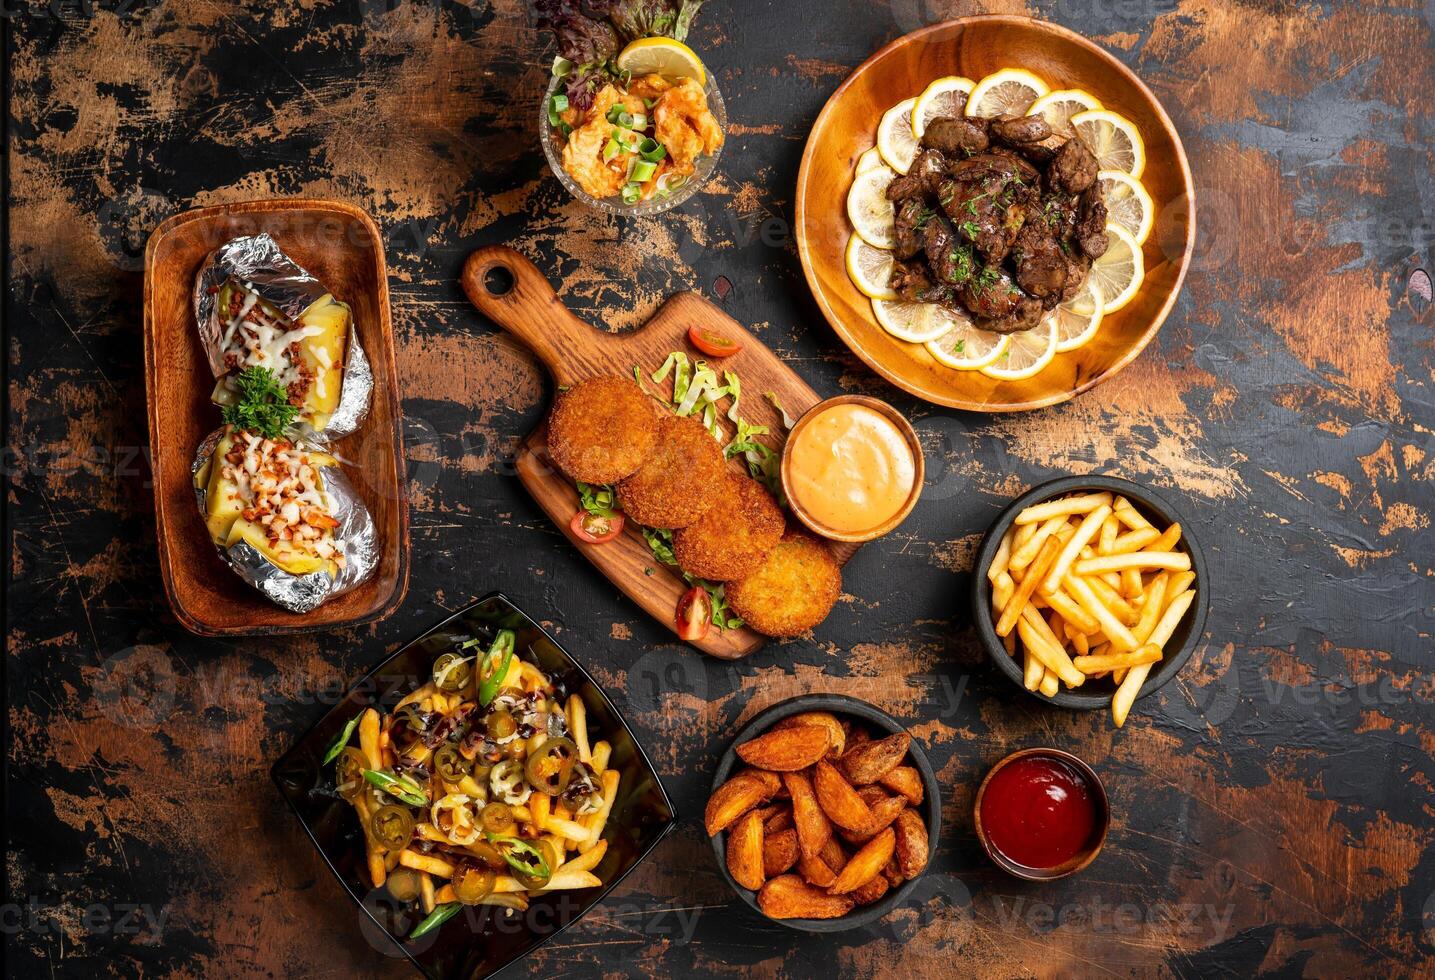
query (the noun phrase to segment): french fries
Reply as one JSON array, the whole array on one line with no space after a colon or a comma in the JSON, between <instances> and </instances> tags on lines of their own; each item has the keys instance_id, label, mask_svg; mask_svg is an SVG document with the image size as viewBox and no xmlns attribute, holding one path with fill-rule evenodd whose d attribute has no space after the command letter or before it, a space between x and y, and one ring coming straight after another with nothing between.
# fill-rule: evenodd
<instances>
[{"instance_id":1,"label":"french fries","mask_svg":"<svg viewBox=\"0 0 1435 980\"><path fill-rule=\"evenodd\" d=\"M1195 599L1196 583L1189 552L1181 548L1181 525L1157 528L1125 497L1104 492L1071 495L1028 507L1015 517L986 572L991 585L993 627L1011 656L1021 658L1023 687L1053 697L1062 685L1073 688L1091 683L1113 683L1112 716L1117 728L1123 725L1135 698Z\"/></svg>"},{"instance_id":2,"label":"french fries","mask_svg":"<svg viewBox=\"0 0 1435 980\"><path fill-rule=\"evenodd\" d=\"M874 740L861 727L831 714L811 712L784 720L764 734L737 746L736 752L750 767L736 772L712 794L704 817L709 836L726 831L726 866L734 882L755 893L760 909L771 918L836 918L880 899L889 889L924 872L929 856L926 822L919 808L926 793L919 770L905 763L912 743L905 731Z\"/></svg>"}]
</instances>

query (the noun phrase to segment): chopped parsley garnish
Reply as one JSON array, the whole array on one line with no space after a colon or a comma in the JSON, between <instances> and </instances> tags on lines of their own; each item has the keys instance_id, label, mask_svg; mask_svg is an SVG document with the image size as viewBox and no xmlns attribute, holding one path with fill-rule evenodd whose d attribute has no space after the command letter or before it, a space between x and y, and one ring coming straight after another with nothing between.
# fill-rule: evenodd
<instances>
[{"instance_id":1,"label":"chopped parsley garnish","mask_svg":"<svg viewBox=\"0 0 1435 980\"><path fill-rule=\"evenodd\" d=\"M289 404L287 391L280 385L276 374L267 368L256 366L241 371L232 381L237 401L222 408L222 419L228 424L272 440L282 438L285 431L299 416L299 407Z\"/></svg>"},{"instance_id":2,"label":"chopped parsley garnish","mask_svg":"<svg viewBox=\"0 0 1435 980\"><path fill-rule=\"evenodd\" d=\"M961 230L969 238L975 240L981 232L980 226L974 221L968 220L960 225Z\"/></svg>"}]
</instances>

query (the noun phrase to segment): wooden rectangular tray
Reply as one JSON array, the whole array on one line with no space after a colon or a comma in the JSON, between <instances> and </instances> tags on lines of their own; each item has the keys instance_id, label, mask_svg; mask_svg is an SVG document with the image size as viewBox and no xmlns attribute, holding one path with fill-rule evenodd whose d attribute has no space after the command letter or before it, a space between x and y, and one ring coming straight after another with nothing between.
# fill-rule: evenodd
<instances>
[{"instance_id":1,"label":"wooden rectangular tray","mask_svg":"<svg viewBox=\"0 0 1435 980\"><path fill-rule=\"evenodd\" d=\"M159 556L167 597L178 620L192 631L207 636L278 635L352 626L387 617L406 594L409 569L408 507L400 406L383 244L378 228L361 209L338 202L296 199L251 202L196 209L168 219L151 234L146 251L144 299L144 350ZM198 337L192 299L195 275L211 251L235 236L267 232L296 261L354 309L354 326L374 371L372 406L359 431L335 443L334 450L345 462L345 472L374 517L381 555L377 573L362 585L301 616L280 608L236 576L216 553L197 507L191 481L191 464L201 439L221 424L219 409L209 401L214 381Z\"/></svg>"},{"instance_id":2,"label":"wooden rectangular tray","mask_svg":"<svg viewBox=\"0 0 1435 980\"><path fill-rule=\"evenodd\" d=\"M822 399L757 338L699 294L684 291L668 299L644 326L618 335L596 329L567 310L544 275L526 257L506 246L477 249L467 260L462 277L464 290L477 308L532 349L559 387L602 375L632 377L635 365L648 374L660 368L673 350L701 357L686 339L689 326L706 326L743 344L741 352L721 361L721 366L739 374L744 390L740 411L749 422L767 425L772 435L763 440L780 450L784 430L778 413L764 394L772 391L785 410L795 418ZM621 537L599 546L584 542L572 533L569 522L579 507L579 497L573 482L555 468L546 453L546 421L531 433L517 451L516 470L524 486L562 532L595 567L650 615L675 631L676 600L688 587L679 575L655 559L637 527L629 523ZM717 658L738 659L757 651L767 638L748 628L714 631L692 645ZM829 541L837 560L845 565L858 546ZM492 279L511 280L511 288L499 293ZM733 459L731 467L745 473L743 463Z\"/></svg>"}]
</instances>

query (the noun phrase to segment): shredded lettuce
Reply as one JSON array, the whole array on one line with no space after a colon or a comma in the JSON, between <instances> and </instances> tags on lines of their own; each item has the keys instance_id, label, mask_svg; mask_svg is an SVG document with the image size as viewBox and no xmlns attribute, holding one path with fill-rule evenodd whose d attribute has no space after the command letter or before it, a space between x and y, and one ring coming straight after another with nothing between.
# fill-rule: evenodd
<instances>
[{"instance_id":1,"label":"shredded lettuce","mask_svg":"<svg viewBox=\"0 0 1435 980\"><path fill-rule=\"evenodd\" d=\"M610 519L616 516L621 510L613 487L609 485L591 485L579 481L575 481L580 497L580 505L590 514Z\"/></svg>"},{"instance_id":2,"label":"shredded lettuce","mask_svg":"<svg viewBox=\"0 0 1435 980\"><path fill-rule=\"evenodd\" d=\"M721 583L716 583L696 577L686 572L680 572L683 578L689 585L701 587L708 593L712 609L712 623L720 630L736 629L744 625L743 620L731 611L725 598L725 586ZM677 563L673 549L673 535L671 530L644 527L642 533L654 557L661 563L676 567Z\"/></svg>"}]
</instances>

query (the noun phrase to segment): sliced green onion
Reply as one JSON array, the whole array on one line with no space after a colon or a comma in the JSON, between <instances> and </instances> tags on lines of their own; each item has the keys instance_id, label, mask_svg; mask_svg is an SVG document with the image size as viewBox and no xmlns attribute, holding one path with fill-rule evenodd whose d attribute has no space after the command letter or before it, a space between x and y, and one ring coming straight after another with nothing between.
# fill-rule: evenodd
<instances>
[{"instance_id":1,"label":"sliced green onion","mask_svg":"<svg viewBox=\"0 0 1435 980\"><path fill-rule=\"evenodd\" d=\"M552 64L551 71L552 76L556 78L564 77L571 73L574 66L572 61L561 56L556 56Z\"/></svg>"},{"instance_id":2,"label":"sliced green onion","mask_svg":"<svg viewBox=\"0 0 1435 980\"><path fill-rule=\"evenodd\" d=\"M418 939L437 928L459 913L463 907L463 902L452 902L437 907L416 926L409 936L410 940Z\"/></svg>"},{"instance_id":3,"label":"sliced green onion","mask_svg":"<svg viewBox=\"0 0 1435 980\"><path fill-rule=\"evenodd\" d=\"M654 108L656 100L649 98L644 98L643 101L645 106L648 110L652 110Z\"/></svg>"},{"instance_id":4,"label":"sliced green onion","mask_svg":"<svg viewBox=\"0 0 1435 980\"><path fill-rule=\"evenodd\" d=\"M620 124L620 119L626 112L622 104L618 103L613 105L608 111L606 115L606 119L609 123L616 124Z\"/></svg>"},{"instance_id":5,"label":"sliced green onion","mask_svg":"<svg viewBox=\"0 0 1435 980\"><path fill-rule=\"evenodd\" d=\"M645 138L638 151L645 161L656 163L662 161L667 155L666 147L651 138Z\"/></svg>"},{"instance_id":6,"label":"sliced green onion","mask_svg":"<svg viewBox=\"0 0 1435 980\"><path fill-rule=\"evenodd\" d=\"M547 109L547 116L550 126L557 129L562 121L555 108L553 100L550 100Z\"/></svg>"},{"instance_id":7,"label":"sliced green onion","mask_svg":"<svg viewBox=\"0 0 1435 980\"><path fill-rule=\"evenodd\" d=\"M642 183L651 179L657 168L657 164L649 161L643 160L635 164L631 178L635 182Z\"/></svg>"},{"instance_id":8,"label":"sliced green onion","mask_svg":"<svg viewBox=\"0 0 1435 980\"><path fill-rule=\"evenodd\" d=\"M565 121L560 121L559 126L565 137L570 135L573 131L573 126Z\"/></svg>"},{"instance_id":9,"label":"sliced green onion","mask_svg":"<svg viewBox=\"0 0 1435 980\"><path fill-rule=\"evenodd\" d=\"M642 130L648 127L648 117L643 114L632 114L627 116L627 127L634 130Z\"/></svg>"},{"instance_id":10,"label":"sliced green onion","mask_svg":"<svg viewBox=\"0 0 1435 980\"><path fill-rule=\"evenodd\" d=\"M625 204L636 204L641 198L641 188L639 184L631 182L623 186L622 193L622 199Z\"/></svg>"},{"instance_id":11,"label":"sliced green onion","mask_svg":"<svg viewBox=\"0 0 1435 980\"><path fill-rule=\"evenodd\" d=\"M603 153L603 158L605 162L612 161L621 151L620 144L614 139L610 138L605 145Z\"/></svg>"},{"instance_id":12,"label":"sliced green onion","mask_svg":"<svg viewBox=\"0 0 1435 980\"><path fill-rule=\"evenodd\" d=\"M331 743L321 761L321 765L327 765L337 757L348 743L361 718L362 713L350 720L336 739Z\"/></svg>"},{"instance_id":13,"label":"sliced green onion","mask_svg":"<svg viewBox=\"0 0 1435 980\"><path fill-rule=\"evenodd\" d=\"M567 110L570 105L568 97L563 94L555 94L552 98L552 103L554 110L561 113Z\"/></svg>"}]
</instances>

